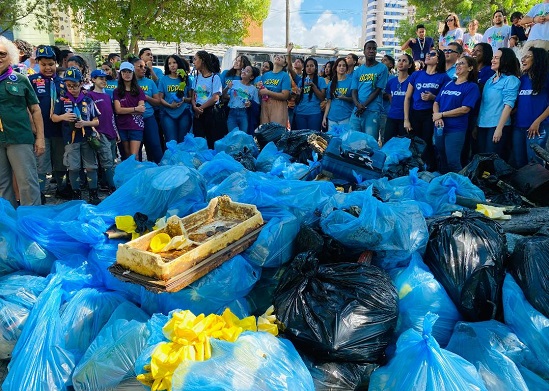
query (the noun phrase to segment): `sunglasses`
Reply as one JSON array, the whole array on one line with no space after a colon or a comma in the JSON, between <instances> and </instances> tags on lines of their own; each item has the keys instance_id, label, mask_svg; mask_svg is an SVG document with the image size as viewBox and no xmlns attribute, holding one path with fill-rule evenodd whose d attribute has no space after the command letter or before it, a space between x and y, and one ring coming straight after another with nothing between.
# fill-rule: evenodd
<instances>
[{"instance_id":1,"label":"sunglasses","mask_svg":"<svg viewBox=\"0 0 549 391\"><path fill-rule=\"evenodd\" d=\"M456 19L452 18L450 18L445 21L447 22L452 22Z\"/></svg>"},{"instance_id":2,"label":"sunglasses","mask_svg":"<svg viewBox=\"0 0 549 391\"><path fill-rule=\"evenodd\" d=\"M436 57L438 55L437 52L434 51L432 52L427 53L428 56L432 57Z\"/></svg>"},{"instance_id":3,"label":"sunglasses","mask_svg":"<svg viewBox=\"0 0 549 391\"><path fill-rule=\"evenodd\" d=\"M456 51L451 49L444 49L444 53L454 53L458 54L460 53Z\"/></svg>"}]
</instances>

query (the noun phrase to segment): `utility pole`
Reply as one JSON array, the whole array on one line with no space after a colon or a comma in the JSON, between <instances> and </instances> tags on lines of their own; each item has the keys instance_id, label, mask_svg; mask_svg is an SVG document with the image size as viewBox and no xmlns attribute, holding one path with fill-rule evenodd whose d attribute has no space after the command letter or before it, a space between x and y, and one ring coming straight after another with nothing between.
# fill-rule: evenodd
<instances>
[{"instance_id":1,"label":"utility pole","mask_svg":"<svg viewBox=\"0 0 549 391\"><path fill-rule=\"evenodd\" d=\"M290 6L290 0L286 0L286 30L285 45L287 48L290 41L290 36L289 32L290 24L290 9L289 4Z\"/></svg>"}]
</instances>

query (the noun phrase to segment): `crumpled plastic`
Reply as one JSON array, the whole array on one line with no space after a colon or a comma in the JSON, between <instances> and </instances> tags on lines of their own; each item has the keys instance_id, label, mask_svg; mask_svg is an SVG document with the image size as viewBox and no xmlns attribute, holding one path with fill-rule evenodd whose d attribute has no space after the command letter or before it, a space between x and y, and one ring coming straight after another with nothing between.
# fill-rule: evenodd
<instances>
[{"instance_id":1,"label":"crumpled plastic","mask_svg":"<svg viewBox=\"0 0 549 391\"><path fill-rule=\"evenodd\" d=\"M506 215L504 214L505 208L501 207L497 207L489 205L481 204L477 204L477 206L476 211L484 215L485 216L495 220L510 220L511 216L510 215Z\"/></svg>"}]
</instances>

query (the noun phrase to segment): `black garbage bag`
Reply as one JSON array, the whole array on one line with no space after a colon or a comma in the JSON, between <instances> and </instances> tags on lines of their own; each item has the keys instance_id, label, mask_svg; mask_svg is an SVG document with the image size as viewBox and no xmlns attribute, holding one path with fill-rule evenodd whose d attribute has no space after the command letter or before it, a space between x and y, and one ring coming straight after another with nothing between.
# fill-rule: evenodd
<instances>
[{"instance_id":1,"label":"black garbage bag","mask_svg":"<svg viewBox=\"0 0 549 391\"><path fill-rule=\"evenodd\" d=\"M321 137L324 135L320 132L308 129L304 129L302 130L294 130L284 133L276 144L277 148L291 156L295 162L307 164L309 160L313 160L313 148L309 143L308 139L310 135L316 135Z\"/></svg>"},{"instance_id":2,"label":"black garbage bag","mask_svg":"<svg viewBox=\"0 0 549 391\"><path fill-rule=\"evenodd\" d=\"M315 389L317 391L368 391L370 377L373 371L377 369L380 365L373 363L330 362L315 362L307 357L302 357L304 362L313 378Z\"/></svg>"},{"instance_id":3,"label":"black garbage bag","mask_svg":"<svg viewBox=\"0 0 549 391\"><path fill-rule=\"evenodd\" d=\"M239 162L248 170L254 172L256 171L255 160L253 156L253 151L247 147L243 147L243 149L237 153L232 155L235 160Z\"/></svg>"},{"instance_id":4,"label":"black garbage bag","mask_svg":"<svg viewBox=\"0 0 549 391\"><path fill-rule=\"evenodd\" d=\"M488 198L503 192L509 192L508 188L504 190L497 186L498 181L509 181L511 177L515 174L516 170L508 164L495 153L481 153L473 156L471 162L458 173L471 179L471 182L483 190ZM520 204L512 204L514 205L521 205Z\"/></svg>"},{"instance_id":5,"label":"black garbage bag","mask_svg":"<svg viewBox=\"0 0 549 391\"><path fill-rule=\"evenodd\" d=\"M461 215L457 215L436 219L429 223L429 239L426 250L424 260L437 280L441 283L462 315L469 321L480 321L493 319L501 315L501 298L503 282L505 275L504 264L507 254L507 245L505 235L500 225L486 217L475 212L466 212Z\"/></svg>"},{"instance_id":6,"label":"black garbage bag","mask_svg":"<svg viewBox=\"0 0 549 391\"><path fill-rule=\"evenodd\" d=\"M274 122L271 122L260 125L254 132L254 136L258 144L261 149L271 141L275 143L287 132L286 128L278 123Z\"/></svg>"},{"instance_id":7,"label":"black garbage bag","mask_svg":"<svg viewBox=\"0 0 549 391\"><path fill-rule=\"evenodd\" d=\"M422 155L425 150L427 145L425 141L416 136L411 138L411 142L409 148L412 153L412 156L402 160L397 164L390 167L385 173L388 177L392 179L404 176L408 176L411 170L417 167L421 171L425 171L425 163L422 158Z\"/></svg>"},{"instance_id":8,"label":"black garbage bag","mask_svg":"<svg viewBox=\"0 0 549 391\"><path fill-rule=\"evenodd\" d=\"M321 265L312 251L297 255L282 277L274 295L274 304L277 317L285 326L285 334L301 352L310 355L312 359L328 361L371 362L379 362L394 333L398 316L398 298L397 293L388 275L381 269L371 265L352 263L345 263Z\"/></svg>"},{"instance_id":9,"label":"black garbage bag","mask_svg":"<svg viewBox=\"0 0 549 391\"><path fill-rule=\"evenodd\" d=\"M508 270L522 290L529 303L546 317L549 317L549 227L540 230L536 235L519 239L516 243L508 264Z\"/></svg>"},{"instance_id":10,"label":"black garbage bag","mask_svg":"<svg viewBox=\"0 0 549 391\"><path fill-rule=\"evenodd\" d=\"M351 263L355 262L359 259L360 253L352 250L337 240L323 233L320 228L314 229L306 225L302 225L296 239L296 247L295 252L299 254L300 253L310 251L314 252L317 256L321 264L328 263L332 263L347 262Z\"/></svg>"}]
</instances>

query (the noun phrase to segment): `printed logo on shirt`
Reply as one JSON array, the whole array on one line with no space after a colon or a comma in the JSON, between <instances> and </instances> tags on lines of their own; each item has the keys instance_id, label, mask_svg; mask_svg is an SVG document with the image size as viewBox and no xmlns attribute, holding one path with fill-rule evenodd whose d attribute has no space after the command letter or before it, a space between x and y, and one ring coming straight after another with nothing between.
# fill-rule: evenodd
<instances>
[{"instance_id":1,"label":"printed logo on shirt","mask_svg":"<svg viewBox=\"0 0 549 391\"><path fill-rule=\"evenodd\" d=\"M179 85L167 85L169 86L165 86L167 87L167 91L170 92L177 92L179 89Z\"/></svg>"},{"instance_id":2,"label":"printed logo on shirt","mask_svg":"<svg viewBox=\"0 0 549 391\"><path fill-rule=\"evenodd\" d=\"M107 90L113 90L117 88L117 86L116 85L108 84L107 84L104 89Z\"/></svg>"},{"instance_id":3,"label":"printed logo on shirt","mask_svg":"<svg viewBox=\"0 0 549 391\"><path fill-rule=\"evenodd\" d=\"M141 86L141 89L145 92L147 92L149 90L149 86L147 85L143 85L145 86Z\"/></svg>"},{"instance_id":4,"label":"printed logo on shirt","mask_svg":"<svg viewBox=\"0 0 549 391\"><path fill-rule=\"evenodd\" d=\"M369 74L364 74L360 75L359 80L359 82L364 82L375 81L377 75L373 73Z\"/></svg>"},{"instance_id":5,"label":"printed logo on shirt","mask_svg":"<svg viewBox=\"0 0 549 391\"><path fill-rule=\"evenodd\" d=\"M459 96L461 95L461 91L443 90L445 91L442 91L441 95L448 95Z\"/></svg>"},{"instance_id":6,"label":"printed logo on shirt","mask_svg":"<svg viewBox=\"0 0 549 391\"><path fill-rule=\"evenodd\" d=\"M265 86L271 85L274 86L278 86L280 84L281 80L279 79L268 79L263 82L264 87Z\"/></svg>"},{"instance_id":7,"label":"printed logo on shirt","mask_svg":"<svg viewBox=\"0 0 549 391\"><path fill-rule=\"evenodd\" d=\"M406 95L406 91L392 91L392 96L404 96Z\"/></svg>"},{"instance_id":8,"label":"printed logo on shirt","mask_svg":"<svg viewBox=\"0 0 549 391\"><path fill-rule=\"evenodd\" d=\"M346 88L341 87L343 88L336 88L336 95L346 95L348 90L348 88L344 87Z\"/></svg>"},{"instance_id":9,"label":"printed logo on shirt","mask_svg":"<svg viewBox=\"0 0 549 391\"><path fill-rule=\"evenodd\" d=\"M519 93L520 96L528 96L533 95L533 90L520 90Z\"/></svg>"},{"instance_id":10,"label":"printed logo on shirt","mask_svg":"<svg viewBox=\"0 0 549 391\"><path fill-rule=\"evenodd\" d=\"M437 89L439 88L439 84L437 83L417 83L416 85L416 89L418 90L432 88Z\"/></svg>"}]
</instances>

